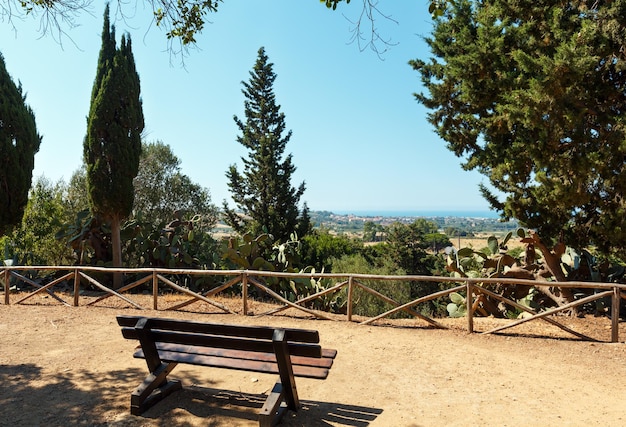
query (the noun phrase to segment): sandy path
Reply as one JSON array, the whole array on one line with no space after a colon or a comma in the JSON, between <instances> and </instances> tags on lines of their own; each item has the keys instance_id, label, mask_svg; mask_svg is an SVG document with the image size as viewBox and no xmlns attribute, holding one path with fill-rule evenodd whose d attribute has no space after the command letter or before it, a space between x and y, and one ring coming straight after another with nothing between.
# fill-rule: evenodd
<instances>
[{"instance_id":1,"label":"sandy path","mask_svg":"<svg viewBox=\"0 0 626 427\"><path fill-rule=\"evenodd\" d=\"M297 384L304 408L297 413L287 413L282 426L550 426L625 425L624 400L626 389L626 346L623 342L614 344L509 335L470 335L460 329L432 330L417 322L396 322L394 326L364 326L356 324L284 317L247 317L231 315L152 311L141 312L150 316L185 318L217 322L299 327L319 330L324 346L338 349L338 357L326 381L298 379ZM276 382L273 376L243 372L181 366L170 377L182 379L185 388L139 417L128 414L129 394L145 376L145 363L131 357L133 343L122 338L114 315L139 312L121 308L24 305L0 305L0 426L67 426L71 425L144 426L198 426L203 425L253 426L265 392ZM582 326L598 330L606 340L610 335L607 319L587 319Z\"/></svg>"}]
</instances>

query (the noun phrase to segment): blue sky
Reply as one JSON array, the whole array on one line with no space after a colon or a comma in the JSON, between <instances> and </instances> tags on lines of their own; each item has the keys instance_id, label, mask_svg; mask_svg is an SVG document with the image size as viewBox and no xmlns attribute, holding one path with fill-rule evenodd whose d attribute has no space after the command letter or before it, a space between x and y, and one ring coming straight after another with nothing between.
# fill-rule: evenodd
<instances>
[{"instance_id":1,"label":"blue sky","mask_svg":"<svg viewBox=\"0 0 626 427\"><path fill-rule=\"evenodd\" d=\"M230 199L225 176L229 164L240 164L245 151L236 141L238 131L232 115L244 118L241 81L247 80L262 45L277 74L274 91L293 136L287 147L297 168L292 184L307 183L303 198L312 210L349 211L488 211L488 205L479 194L478 183L488 181L478 173L463 171L458 160L435 134L426 120L426 110L414 100L413 93L421 91L419 76L408 64L409 59L430 57L423 39L432 28L427 1L382 1L378 6L398 23L377 19L378 31L395 44L380 58L369 49L361 52L356 44L351 44L350 19L356 19L362 7L358 0L330 12L318 1L225 1L198 38L198 49L191 49L182 67L179 58L170 56L164 31L150 25L151 11L139 2L136 11L131 1L125 9L126 19L115 18L117 2L110 7L118 38L124 32L131 34L137 69L140 76L147 140L167 143L181 160L182 171L194 181L209 189L214 204ZM43 143L36 157L34 176L66 181L82 165L82 144L100 44L104 4L96 0L90 12L81 14L78 28L64 27L68 35L41 35L38 21L30 19L0 22L0 49L12 78L21 81L29 105L34 109Z\"/></svg>"}]
</instances>

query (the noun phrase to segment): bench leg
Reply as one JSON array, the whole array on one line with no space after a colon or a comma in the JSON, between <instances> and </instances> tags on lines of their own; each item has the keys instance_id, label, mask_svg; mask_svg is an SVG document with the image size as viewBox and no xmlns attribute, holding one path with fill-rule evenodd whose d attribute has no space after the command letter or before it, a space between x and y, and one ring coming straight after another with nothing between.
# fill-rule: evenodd
<instances>
[{"instance_id":1,"label":"bench leg","mask_svg":"<svg viewBox=\"0 0 626 427\"><path fill-rule=\"evenodd\" d=\"M277 361L280 379L283 390L282 392L288 408L294 411L298 410L300 406L292 365L284 330L274 330L273 345Z\"/></svg>"},{"instance_id":2,"label":"bench leg","mask_svg":"<svg viewBox=\"0 0 626 427\"><path fill-rule=\"evenodd\" d=\"M131 395L131 401L130 410L132 415L140 415L152 406L173 392L182 388L181 382L177 380L168 381L167 376L178 363L171 362L169 363L163 363L140 384Z\"/></svg>"},{"instance_id":3,"label":"bench leg","mask_svg":"<svg viewBox=\"0 0 626 427\"><path fill-rule=\"evenodd\" d=\"M272 427L278 423L286 411L287 407L282 404L285 399L284 390L280 380L274 386L267 398L259 414L259 427Z\"/></svg>"},{"instance_id":4,"label":"bench leg","mask_svg":"<svg viewBox=\"0 0 626 427\"><path fill-rule=\"evenodd\" d=\"M276 384L268 396L259 415L259 423L260 427L270 427L277 424L288 408L294 411L299 409L300 405L287 343L284 330L278 329L274 331L273 340L274 351L277 359L280 380Z\"/></svg>"}]
</instances>

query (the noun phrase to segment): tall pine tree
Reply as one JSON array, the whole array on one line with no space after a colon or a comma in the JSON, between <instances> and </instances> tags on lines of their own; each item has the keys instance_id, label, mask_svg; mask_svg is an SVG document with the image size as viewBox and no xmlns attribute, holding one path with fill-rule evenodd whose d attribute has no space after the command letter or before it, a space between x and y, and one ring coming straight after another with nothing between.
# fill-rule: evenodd
<instances>
[{"instance_id":1,"label":"tall pine tree","mask_svg":"<svg viewBox=\"0 0 626 427\"><path fill-rule=\"evenodd\" d=\"M7 71L3 57L0 53L0 199L0 235L4 235L16 225L21 223L25 208L28 201L28 195L32 180L32 173L34 166L34 157L40 148L41 138L37 131L34 113L25 103L25 95L23 95L21 85L16 86Z\"/></svg>"},{"instance_id":2,"label":"tall pine tree","mask_svg":"<svg viewBox=\"0 0 626 427\"><path fill-rule=\"evenodd\" d=\"M141 136L144 126L144 121L140 96L140 82L136 70L129 37L123 36L119 50L116 46L114 29L109 22L109 9L108 4L105 9L101 48L88 119L87 133L84 143L84 159L86 164L88 193L92 212L110 224L113 259L113 266L122 266L120 231L120 224L132 211L134 194L133 179L137 175L141 150Z\"/></svg>"},{"instance_id":3,"label":"tall pine tree","mask_svg":"<svg viewBox=\"0 0 626 427\"><path fill-rule=\"evenodd\" d=\"M236 140L248 149L248 158L242 158L244 170L241 174L235 165L231 165L226 173L231 196L241 212L231 209L225 200L223 204L226 222L239 233L250 232L254 234L269 233L278 241L286 241L295 230L301 236L307 233L309 226L308 210L305 204L301 215L298 205L305 188L303 181L298 188L292 187L291 178L296 169L292 162L291 153L283 158L286 146L292 135L291 131L285 132L285 117L276 101L273 86L276 76L273 71L273 64L268 62L268 58L263 47L259 49L256 64L251 72L249 82L242 82L244 87L242 91L245 97L245 123L235 115L234 119L242 134Z\"/></svg>"}]
</instances>

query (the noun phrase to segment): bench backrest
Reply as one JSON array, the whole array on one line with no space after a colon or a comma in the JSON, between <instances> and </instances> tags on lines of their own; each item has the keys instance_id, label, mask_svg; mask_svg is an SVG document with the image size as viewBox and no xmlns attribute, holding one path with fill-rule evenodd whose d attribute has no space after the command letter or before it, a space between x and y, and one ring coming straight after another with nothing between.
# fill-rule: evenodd
<instances>
[{"instance_id":1,"label":"bench backrest","mask_svg":"<svg viewBox=\"0 0 626 427\"><path fill-rule=\"evenodd\" d=\"M318 357L322 357L322 350L319 344L319 331L310 330L253 326L229 325L160 318L148 318L146 326L150 331L151 339L157 343L171 343L176 344L270 353L274 352L273 341L274 331L278 329L284 329L290 356ZM140 339L135 327L140 320L145 318L141 316L117 316L118 323L122 328L122 335L128 339Z\"/></svg>"}]
</instances>

